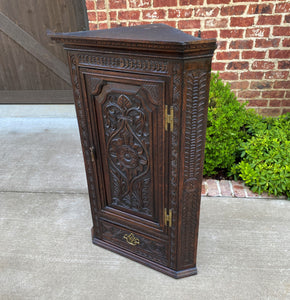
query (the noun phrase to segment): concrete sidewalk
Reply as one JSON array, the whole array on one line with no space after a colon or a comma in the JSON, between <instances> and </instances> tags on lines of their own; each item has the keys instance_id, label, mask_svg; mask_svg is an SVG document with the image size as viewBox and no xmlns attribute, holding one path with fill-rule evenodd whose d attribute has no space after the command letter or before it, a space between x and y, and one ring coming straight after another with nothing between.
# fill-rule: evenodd
<instances>
[{"instance_id":1,"label":"concrete sidewalk","mask_svg":"<svg viewBox=\"0 0 290 300\"><path fill-rule=\"evenodd\" d=\"M20 110L12 116L6 109L3 114L0 107L1 116L0 121L0 212L0 299L128 299L256 299L290 299L290 201L245 198L203 197L202 202L198 254L198 275L187 278L176 280L153 270L96 246L92 245L90 236L91 220L84 168L77 126L73 108L66 107L63 114L58 111L58 117L52 118L50 114L42 111L37 117L28 117Z\"/></svg>"}]
</instances>

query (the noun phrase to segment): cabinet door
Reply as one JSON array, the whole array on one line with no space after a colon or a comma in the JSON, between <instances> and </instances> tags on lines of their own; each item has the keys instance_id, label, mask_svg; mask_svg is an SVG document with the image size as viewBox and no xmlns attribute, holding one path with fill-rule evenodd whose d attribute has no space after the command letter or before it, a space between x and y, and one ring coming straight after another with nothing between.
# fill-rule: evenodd
<instances>
[{"instance_id":1,"label":"cabinet door","mask_svg":"<svg viewBox=\"0 0 290 300\"><path fill-rule=\"evenodd\" d=\"M100 200L95 215L99 229L97 238L112 243L141 255L151 253L158 262L165 263L167 254L168 229L164 222L164 210L167 206L166 199L167 182L166 175L167 139L164 128L164 109L167 79L155 76L140 76L136 74L99 71L94 71L87 69L81 69L82 88L86 109L91 142L90 148L92 152ZM158 260L157 251L164 261ZM132 247L135 240L139 247Z\"/></svg>"}]
</instances>

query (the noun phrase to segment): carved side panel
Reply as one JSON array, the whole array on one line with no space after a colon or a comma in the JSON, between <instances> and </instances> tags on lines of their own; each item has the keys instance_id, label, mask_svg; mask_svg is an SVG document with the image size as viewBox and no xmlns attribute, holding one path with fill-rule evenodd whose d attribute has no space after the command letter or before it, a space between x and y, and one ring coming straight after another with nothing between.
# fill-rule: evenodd
<instances>
[{"instance_id":1,"label":"carved side panel","mask_svg":"<svg viewBox=\"0 0 290 300\"><path fill-rule=\"evenodd\" d=\"M177 226L178 222L177 218L178 196L178 172L179 152L180 136L179 132L180 128L180 103L182 102L181 98L182 80L181 64L176 64L173 69L173 103L172 101L174 112L174 122L173 131L171 134L171 143L170 172L170 182L169 186L170 206L173 212L173 217L172 226L170 230L170 268L176 268L177 234Z\"/></svg>"},{"instance_id":2,"label":"carved side panel","mask_svg":"<svg viewBox=\"0 0 290 300\"><path fill-rule=\"evenodd\" d=\"M183 192L181 202L182 227L181 234L181 250L180 265L184 267L188 266L195 267L197 236L201 190L202 173L204 152L205 136L207 113L208 97L209 73L204 71L188 71L185 75L186 101L185 134L184 155Z\"/></svg>"},{"instance_id":3,"label":"carved side panel","mask_svg":"<svg viewBox=\"0 0 290 300\"><path fill-rule=\"evenodd\" d=\"M71 69L71 74L73 89L76 110L78 121L79 129L83 151L84 160L86 167L86 172L89 192L91 207L93 214L94 212L95 219L93 219L94 224L96 219L97 205L98 201L98 195L96 189L93 167L91 162L89 148L91 144L89 138L88 128L87 123L87 117L85 111L85 105L80 92L80 85L78 77L78 72L76 56L72 54L69 54L69 61ZM99 234L98 226L96 226L97 232Z\"/></svg>"},{"instance_id":4,"label":"carved side panel","mask_svg":"<svg viewBox=\"0 0 290 300\"><path fill-rule=\"evenodd\" d=\"M150 112L144 106L140 98L135 95L129 94L126 95L119 92L112 92L106 95L106 99L102 105L103 111L103 121L106 143L106 151L108 154L108 165L110 176L110 180L111 200L113 205L151 216L153 215L153 195L152 168L150 150L150 141L151 137L150 130Z\"/></svg>"}]
</instances>

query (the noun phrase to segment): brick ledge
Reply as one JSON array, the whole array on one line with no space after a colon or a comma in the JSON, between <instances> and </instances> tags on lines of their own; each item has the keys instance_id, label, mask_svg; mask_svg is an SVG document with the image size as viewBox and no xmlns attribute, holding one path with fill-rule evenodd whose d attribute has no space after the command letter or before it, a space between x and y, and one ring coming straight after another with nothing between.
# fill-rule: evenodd
<instances>
[{"instance_id":1,"label":"brick ledge","mask_svg":"<svg viewBox=\"0 0 290 300\"><path fill-rule=\"evenodd\" d=\"M286 196L280 196L268 195L266 192L260 195L252 192L243 182L243 181L221 180L208 179L204 179L202 183L202 196L215 197L231 197L248 198L271 199L286 199Z\"/></svg>"}]
</instances>

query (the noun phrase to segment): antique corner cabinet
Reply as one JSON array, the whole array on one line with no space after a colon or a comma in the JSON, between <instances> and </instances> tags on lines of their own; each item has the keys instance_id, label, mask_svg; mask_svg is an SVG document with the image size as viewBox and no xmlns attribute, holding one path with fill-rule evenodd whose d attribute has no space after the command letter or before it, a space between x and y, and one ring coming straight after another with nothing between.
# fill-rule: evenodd
<instances>
[{"instance_id":1,"label":"antique corner cabinet","mask_svg":"<svg viewBox=\"0 0 290 300\"><path fill-rule=\"evenodd\" d=\"M196 259L201 189L211 61L216 45L215 39L204 40L192 36L164 24L153 24L131 27L121 27L104 30L70 33L50 34L51 38L64 44L64 48L68 51L68 56L87 177L93 222L92 235L93 243L120 254L175 278L180 278L196 274Z\"/></svg>"}]
</instances>

